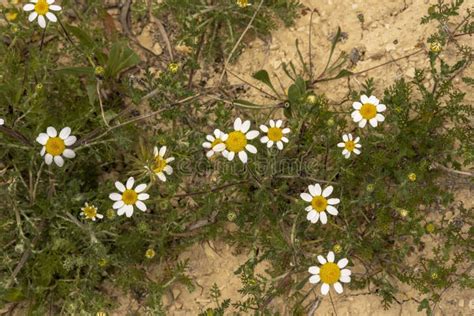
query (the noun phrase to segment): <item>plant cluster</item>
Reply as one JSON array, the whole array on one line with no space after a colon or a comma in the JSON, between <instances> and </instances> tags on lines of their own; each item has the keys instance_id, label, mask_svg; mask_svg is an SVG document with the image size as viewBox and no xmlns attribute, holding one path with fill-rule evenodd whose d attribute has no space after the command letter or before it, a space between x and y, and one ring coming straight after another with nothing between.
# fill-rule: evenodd
<instances>
[{"instance_id":1,"label":"plant cluster","mask_svg":"<svg viewBox=\"0 0 474 316\"><path fill-rule=\"evenodd\" d=\"M179 28L175 39L195 52L168 63L157 76L148 71L139 77L132 70L146 67L127 41L94 20L106 11L101 1L90 0L87 5L76 10L70 1L39 0L1 8L7 23L1 25L0 62L0 242L0 304L23 309L32 315L59 314L103 314L117 307L109 288L119 288L140 303L148 315L166 314L161 298L176 283L184 284L191 292L197 287L186 271L187 263L176 259L191 244L221 237L241 251L250 252L249 260L234 272L242 278L242 299L222 298L217 284L208 290L217 307L204 311L202 315L222 315L231 308L242 313L270 314L273 298L283 296L296 315L312 309L311 295L320 283L320 293L343 292L343 283L352 289L375 288L387 308L396 301L399 282L408 284L424 295L419 308L431 313L447 288L454 286L472 288L472 210L454 201L453 193L445 183L449 174L473 175L463 170L473 162L472 107L463 101L466 93L453 84L458 77L472 89L474 78L462 77L465 69L472 65L472 48L459 42L460 37L472 35L472 12L468 10L454 28L448 22L461 11L462 0L448 4L438 1L421 23L439 22L440 28L429 39L426 50L420 50L430 60L430 69L417 69L414 80L398 79L378 97L374 96L377 82L369 78L360 90L354 90L337 106L331 105L324 94L315 92L321 82L352 78L348 56L332 57L342 33L338 29L325 68L316 74L310 51L305 59L297 44L300 60L283 65L284 74L292 80L290 86L278 88L264 69L252 76L263 88L257 87L272 103L263 105L239 98L230 85L206 88L193 84L192 78L201 60L215 62L214 53L229 61L243 41L237 37L251 26L257 36L267 34L275 25L275 15L288 24L296 17L297 1L217 1L167 0L150 11L158 16L168 13ZM456 49L456 62L448 62L441 53L449 45ZM272 265L265 275L257 274L256 269L263 260ZM144 14L147 2L138 1L134 19ZM424 249L428 238L438 240L433 249ZM153 265L161 268L152 275L148 272ZM453 210L454 218L446 217L446 209ZM432 87L426 74L431 73ZM235 230L226 229L231 222Z\"/></svg>"}]
</instances>

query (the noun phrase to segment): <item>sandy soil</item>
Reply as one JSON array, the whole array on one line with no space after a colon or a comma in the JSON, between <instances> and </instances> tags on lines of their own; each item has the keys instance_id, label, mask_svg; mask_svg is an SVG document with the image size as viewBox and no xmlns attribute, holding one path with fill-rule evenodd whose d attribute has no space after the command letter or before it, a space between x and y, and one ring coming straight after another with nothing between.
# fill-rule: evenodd
<instances>
[{"instance_id":1,"label":"sandy soil","mask_svg":"<svg viewBox=\"0 0 474 316\"><path fill-rule=\"evenodd\" d=\"M342 50L349 53L355 48L364 54L351 71L357 72L409 54L426 46L426 38L435 31L433 25L420 25L420 19L427 11L428 6L437 1L415 0L394 0L390 1L368 0L303 0L304 7L317 10L313 17L312 60L317 74L324 67L331 43L330 39L335 33L339 25L348 36L338 47L335 56ZM220 242L214 242L211 246L207 244L195 245L181 255L180 259L190 258L190 268L189 272L204 291L199 288L191 294L181 286L176 287L174 299L169 301L168 310L171 315L193 315L215 305L210 299L208 289L215 283L220 287L223 298L230 298L234 301L241 297L238 291L241 284L239 278L233 272L248 259L246 254L233 255L234 249ZM310 14L308 13L297 20L295 26L289 29L282 28L273 33L270 41L255 40L247 44L247 48L231 68L233 72L255 84L249 75L260 69L265 69L279 78L284 85L290 81L282 71L282 62L296 61L298 58L294 40L298 38L302 52L307 58ZM380 303L380 298L366 291L352 292L348 290L342 295L333 298L338 315L426 315L416 310L421 296L411 288L403 287L397 298L401 304L394 304L390 310L384 310ZM368 76L376 78L377 94L383 93L383 89L399 78L404 77L410 79L414 77L415 68L425 68L428 62L425 54L421 53L352 78L350 84L357 89ZM446 291L436 311L439 315L472 315L474 311L474 291L464 291L454 288ZM348 90L346 79L319 85L315 91L326 93L335 105L346 96ZM314 315L334 315L333 308L328 297L310 297L318 306L314 311ZM462 180L456 195L458 200L472 207L472 190ZM245 97L256 102L269 103L258 91L250 89ZM273 309L285 315L289 313L283 300L275 299L271 305ZM229 75L229 81L236 84L242 82ZM451 53L449 49L441 54L449 59ZM364 21L363 25L358 19L358 14L364 14ZM466 70L466 75L473 75L473 69ZM467 101L473 102L472 92ZM425 240L434 244L434 240ZM351 106L347 103L341 106Z\"/></svg>"}]
</instances>

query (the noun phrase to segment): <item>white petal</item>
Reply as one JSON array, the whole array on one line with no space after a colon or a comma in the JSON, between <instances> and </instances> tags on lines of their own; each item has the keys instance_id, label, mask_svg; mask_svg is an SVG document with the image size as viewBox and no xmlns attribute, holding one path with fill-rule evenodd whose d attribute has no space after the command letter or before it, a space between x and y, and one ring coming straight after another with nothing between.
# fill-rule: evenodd
<instances>
[{"instance_id":1,"label":"white petal","mask_svg":"<svg viewBox=\"0 0 474 316\"><path fill-rule=\"evenodd\" d=\"M321 294L323 295L327 295L329 291L330 286L328 285L329 284L323 283L321 287Z\"/></svg>"},{"instance_id":2,"label":"white petal","mask_svg":"<svg viewBox=\"0 0 474 316\"><path fill-rule=\"evenodd\" d=\"M309 185L308 188L311 195L314 196L319 195L316 189L316 186L314 185Z\"/></svg>"},{"instance_id":3,"label":"white petal","mask_svg":"<svg viewBox=\"0 0 474 316\"><path fill-rule=\"evenodd\" d=\"M43 156L44 156L44 155L46 152L46 148L47 147L43 146L40 152L40 155Z\"/></svg>"},{"instance_id":4,"label":"white petal","mask_svg":"<svg viewBox=\"0 0 474 316\"><path fill-rule=\"evenodd\" d=\"M376 121L382 122L386 119L385 118L382 114L377 114L375 118L378 120Z\"/></svg>"},{"instance_id":5,"label":"white petal","mask_svg":"<svg viewBox=\"0 0 474 316\"><path fill-rule=\"evenodd\" d=\"M234 129L234 130L239 131L240 131L242 124L242 120L240 118L236 118L233 125Z\"/></svg>"},{"instance_id":6,"label":"white petal","mask_svg":"<svg viewBox=\"0 0 474 316\"><path fill-rule=\"evenodd\" d=\"M338 267L341 269L342 269L347 266L348 262L348 259L344 258L342 259L340 259L337 263Z\"/></svg>"},{"instance_id":7,"label":"white petal","mask_svg":"<svg viewBox=\"0 0 474 316\"><path fill-rule=\"evenodd\" d=\"M96 217L100 219L102 219L104 216L101 214L96 214Z\"/></svg>"},{"instance_id":8,"label":"white petal","mask_svg":"<svg viewBox=\"0 0 474 316\"><path fill-rule=\"evenodd\" d=\"M314 185L315 189L315 194L312 196L320 196L322 191L322 189L320 185L320 184L317 183Z\"/></svg>"},{"instance_id":9,"label":"white petal","mask_svg":"<svg viewBox=\"0 0 474 316\"><path fill-rule=\"evenodd\" d=\"M264 132L267 133L268 131L268 127L264 125L260 125L260 129Z\"/></svg>"},{"instance_id":10,"label":"white petal","mask_svg":"<svg viewBox=\"0 0 474 316\"><path fill-rule=\"evenodd\" d=\"M250 144L247 144L245 148L248 151L253 154L256 154L257 152L257 148L254 146Z\"/></svg>"},{"instance_id":11,"label":"white petal","mask_svg":"<svg viewBox=\"0 0 474 316\"><path fill-rule=\"evenodd\" d=\"M233 160L235 156L235 152L229 152L227 156L227 158L230 162L231 161Z\"/></svg>"},{"instance_id":12,"label":"white petal","mask_svg":"<svg viewBox=\"0 0 474 316\"><path fill-rule=\"evenodd\" d=\"M64 164L64 159L60 156L54 156L54 162L55 162L57 166L62 167Z\"/></svg>"},{"instance_id":13,"label":"white petal","mask_svg":"<svg viewBox=\"0 0 474 316\"><path fill-rule=\"evenodd\" d=\"M206 138L208 141L212 143L215 139L214 136L210 135L207 135Z\"/></svg>"},{"instance_id":14,"label":"white petal","mask_svg":"<svg viewBox=\"0 0 474 316\"><path fill-rule=\"evenodd\" d=\"M361 98L361 103L365 103L363 104L368 103L369 103L369 99L366 95L362 95Z\"/></svg>"},{"instance_id":15,"label":"white petal","mask_svg":"<svg viewBox=\"0 0 474 316\"><path fill-rule=\"evenodd\" d=\"M119 209L121 208L126 204L121 200L114 202L112 207L114 208L112 209Z\"/></svg>"},{"instance_id":16,"label":"white petal","mask_svg":"<svg viewBox=\"0 0 474 316\"><path fill-rule=\"evenodd\" d=\"M35 5L31 3L27 3L29 4L25 4L23 7L23 10L29 12L27 11L31 11L34 10L35 6Z\"/></svg>"},{"instance_id":17,"label":"white petal","mask_svg":"<svg viewBox=\"0 0 474 316\"><path fill-rule=\"evenodd\" d=\"M70 136L64 141L66 146L70 146L74 144L76 142L77 138L76 136L71 136L73 135Z\"/></svg>"},{"instance_id":18,"label":"white petal","mask_svg":"<svg viewBox=\"0 0 474 316\"><path fill-rule=\"evenodd\" d=\"M325 212L321 212L320 215L320 220L323 225L327 223L327 216Z\"/></svg>"},{"instance_id":19,"label":"white petal","mask_svg":"<svg viewBox=\"0 0 474 316\"><path fill-rule=\"evenodd\" d=\"M169 175L171 175L173 173L173 169L170 165L166 165L163 170L163 171Z\"/></svg>"},{"instance_id":20,"label":"white petal","mask_svg":"<svg viewBox=\"0 0 474 316\"><path fill-rule=\"evenodd\" d=\"M124 206L119 209L118 208L117 214L118 216L122 216L125 212L126 208L125 204Z\"/></svg>"},{"instance_id":21,"label":"white petal","mask_svg":"<svg viewBox=\"0 0 474 316\"><path fill-rule=\"evenodd\" d=\"M362 121L361 119L358 125L360 128L364 128L366 126L367 122L367 121L366 119L362 119Z\"/></svg>"},{"instance_id":22,"label":"white petal","mask_svg":"<svg viewBox=\"0 0 474 316\"><path fill-rule=\"evenodd\" d=\"M329 186L325 188L322 193L322 196L326 198L327 197L333 192L333 186Z\"/></svg>"},{"instance_id":23,"label":"white petal","mask_svg":"<svg viewBox=\"0 0 474 316\"><path fill-rule=\"evenodd\" d=\"M303 200L307 202L311 202L313 197L310 194L306 193L301 193L300 196Z\"/></svg>"},{"instance_id":24,"label":"white petal","mask_svg":"<svg viewBox=\"0 0 474 316\"><path fill-rule=\"evenodd\" d=\"M241 130L239 130L243 133L247 133L248 129L249 131L250 126L250 122L251 121L247 120L243 122L241 126Z\"/></svg>"},{"instance_id":25,"label":"white petal","mask_svg":"<svg viewBox=\"0 0 474 316\"><path fill-rule=\"evenodd\" d=\"M338 215L338 211L334 206L330 205L328 205L326 209L328 213L334 216L337 216Z\"/></svg>"},{"instance_id":26,"label":"white petal","mask_svg":"<svg viewBox=\"0 0 474 316\"><path fill-rule=\"evenodd\" d=\"M369 103L374 104L372 105L377 105L379 104L379 100L374 96L370 96L369 99Z\"/></svg>"},{"instance_id":27,"label":"white petal","mask_svg":"<svg viewBox=\"0 0 474 316\"><path fill-rule=\"evenodd\" d=\"M247 153L244 151L240 151L238 154L239 158L244 164L247 163L247 158L248 160Z\"/></svg>"},{"instance_id":28,"label":"white petal","mask_svg":"<svg viewBox=\"0 0 474 316\"><path fill-rule=\"evenodd\" d=\"M348 135L347 133L349 140L351 140L352 142L353 138L352 134L349 133Z\"/></svg>"},{"instance_id":29,"label":"white petal","mask_svg":"<svg viewBox=\"0 0 474 316\"><path fill-rule=\"evenodd\" d=\"M342 137L344 142L347 142L349 139L347 134L344 134Z\"/></svg>"},{"instance_id":30,"label":"white petal","mask_svg":"<svg viewBox=\"0 0 474 316\"><path fill-rule=\"evenodd\" d=\"M133 214L133 212L134 210L132 205L126 205L125 207L124 205L126 215L128 218L132 216Z\"/></svg>"},{"instance_id":31,"label":"white petal","mask_svg":"<svg viewBox=\"0 0 474 316\"><path fill-rule=\"evenodd\" d=\"M339 280L344 283L350 283L351 279L350 276L341 275L340 279Z\"/></svg>"},{"instance_id":32,"label":"white petal","mask_svg":"<svg viewBox=\"0 0 474 316\"><path fill-rule=\"evenodd\" d=\"M45 145L47 142L49 138L49 136L45 133L40 133L36 139L36 141L42 145Z\"/></svg>"},{"instance_id":33,"label":"white petal","mask_svg":"<svg viewBox=\"0 0 474 316\"><path fill-rule=\"evenodd\" d=\"M316 219L317 216L318 218L318 212L317 212L313 210L312 210L308 212L306 217L308 221L312 221Z\"/></svg>"},{"instance_id":34,"label":"white petal","mask_svg":"<svg viewBox=\"0 0 474 316\"><path fill-rule=\"evenodd\" d=\"M287 137L282 137L281 140L282 141L286 143L290 142L289 141Z\"/></svg>"},{"instance_id":35,"label":"white petal","mask_svg":"<svg viewBox=\"0 0 474 316\"><path fill-rule=\"evenodd\" d=\"M31 22L35 20L37 18L38 14L35 12L33 12L29 14L28 20Z\"/></svg>"},{"instance_id":36,"label":"white petal","mask_svg":"<svg viewBox=\"0 0 474 316\"><path fill-rule=\"evenodd\" d=\"M214 132L214 134L216 138L220 138L221 134L221 131L219 129L215 129Z\"/></svg>"},{"instance_id":37,"label":"white petal","mask_svg":"<svg viewBox=\"0 0 474 316\"><path fill-rule=\"evenodd\" d=\"M308 212L312 211L313 209L311 205L308 206L304 209Z\"/></svg>"},{"instance_id":38,"label":"white petal","mask_svg":"<svg viewBox=\"0 0 474 316\"><path fill-rule=\"evenodd\" d=\"M287 134L291 132L290 128L284 128L282 131L283 134Z\"/></svg>"},{"instance_id":39,"label":"white petal","mask_svg":"<svg viewBox=\"0 0 474 316\"><path fill-rule=\"evenodd\" d=\"M159 154L161 157L165 157L164 156L166 152L167 148L166 146L162 146L159 150Z\"/></svg>"},{"instance_id":40,"label":"white petal","mask_svg":"<svg viewBox=\"0 0 474 316\"><path fill-rule=\"evenodd\" d=\"M54 13L48 12L46 13L46 17L47 17L49 21L53 22L57 22L57 18L56 15L52 14Z\"/></svg>"},{"instance_id":41,"label":"white petal","mask_svg":"<svg viewBox=\"0 0 474 316\"><path fill-rule=\"evenodd\" d=\"M50 5L54 3L56 1L54 0L47 0L47 3Z\"/></svg>"},{"instance_id":42,"label":"white petal","mask_svg":"<svg viewBox=\"0 0 474 316\"><path fill-rule=\"evenodd\" d=\"M47 153L45 156L45 162L47 165L51 165L51 164L53 160L53 156L51 154Z\"/></svg>"},{"instance_id":43,"label":"white petal","mask_svg":"<svg viewBox=\"0 0 474 316\"><path fill-rule=\"evenodd\" d=\"M275 121L274 120L270 120L269 123L270 127L275 127Z\"/></svg>"},{"instance_id":44,"label":"white petal","mask_svg":"<svg viewBox=\"0 0 474 316\"><path fill-rule=\"evenodd\" d=\"M279 128L282 126L283 121L281 120L277 120L275 125L278 129Z\"/></svg>"},{"instance_id":45,"label":"white petal","mask_svg":"<svg viewBox=\"0 0 474 316\"><path fill-rule=\"evenodd\" d=\"M337 144L337 147L341 148L345 147L345 143L343 142L341 142Z\"/></svg>"},{"instance_id":46,"label":"white petal","mask_svg":"<svg viewBox=\"0 0 474 316\"><path fill-rule=\"evenodd\" d=\"M135 204L139 210L140 209L142 211L146 211L147 207L146 207L145 203L144 203L141 201L137 201Z\"/></svg>"},{"instance_id":47,"label":"white petal","mask_svg":"<svg viewBox=\"0 0 474 316\"><path fill-rule=\"evenodd\" d=\"M205 148L208 149L212 147L212 144L209 142L205 142L201 145ZM155 155L156 157L156 154Z\"/></svg>"},{"instance_id":48,"label":"white petal","mask_svg":"<svg viewBox=\"0 0 474 316\"><path fill-rule=\"evenodd\" d=\"M74 151L70 149L65 149L63 153L63 156L67 158L70 158L71 159L76 157L76 155Z\"/></svg>"},{"instance_id":49,"label":"white petal","mask_svg":"<svg viewBox=\"0 0 474 316\"><path fill-rule=\"evenodd\" d=\"M226 146L224 143L220 143L216 145L213 148L213 150L217 152L221 152L221 151L225 150Z\"/></svg>"},{"instance_id":50,"label":"white petal","mask_svg":"<svg viewBox=\"0 0 474 316\"><path fill-rule=\"evenodd\" d=\"M122 199L122 195L118 193L111 193L110 195L109 193L109 198L114 201L121 201Z\"/></svg>"},{"instance_id":51,"label":"white petal","mask_svg":"<svg viewBox=\"0 0 474 316\"><path fill-rule=\"evenodd\" d=\"M360 110L362 106L363 105L359 102L354 102L353 105L352 105L355 110Z\"/></svg>"},{"instance_id":52,"label":"white petal","mask_svg":"<svg viewBox=\"0 0 474 316\"><path fill-rule=\"evenodd\" d=\"M155 145L153 152L154 157L156 157L157 156L159 152L157 147Z\"/></svg>"},{"instance_id":53,"label":"white petal","mask_svg":"<svg viewBox=\"0 0 474 316\"><path fill-rule=\"evenodd\" d=\"M266 136L264 136L259 140L263 143L267 143L269 140L270 139Z\"/></svg>"},{"instance_id":54,"label":"white petal","mask_svg":"<svg viewBox=\"0 0 474 316\"><path fill-rule=\"evenodd\" d=\"M359 155L361 152L360 150L356 149L353 150L355 154Z\"/></svg>"},{"instance_id":55,"label":"white petal","mask_svg":"<svg viewBox=\"0 0 474 316\"><path fill-rule=\"evenodd\" d=\"M274 144L274 142L270 140L267 142L267 148L271 148Z\"/></svg>"},{"instance_id":56,"label":"white petal","mask_svg":"<svg viewBox=\"0 0 474 316\"><path fill-rule=\"evenodd\" d=\"M341 284L342 283L337 282L333 284L333 286L335 290L338 294L341 294L343 292L343 288Z\"/></svg>"},{"instance_id":57,"label":"white petal","mask_svg":"<svg viewBox=\"0 0 474 316\"><path fill-rule=\"evenodd\" d=\"M120 192L124 192L126 189L125 187L121 182L117 181L115 182L115 186Z\"/></svg>"},{"instance_id":58,"label":"white petal","mask_svg":"<svg viewBox=\"0 0 474 316\"><path fill-rule=\"evenodd\" d=\"M170 157L165 160L167 164L168 163L169 163L175 160L175 158L174 157Z\"/></svg>"},{"instance_id":59,"label":"white petal","mask_svg":"<svg viewBox=\"0 0 474 316\"><path fill-rule=\"evenodd\" d=\"M356 137L354 141L354 143L358 143L360 141L360 137ZM356 146L357 148L357 145L361 145L360 144L356 144Z\"/></svg>"},{"instance_id":60,"label":"white petal","mask_svg":"<svg viewBox=\"0 0 474 316\"><path fill-rule=\"evenodd\" d=\"M311 266L310 268L309 266L308 272L312 274L319 274L320 272L320 268L317 266Z\"/></svg>"},{"instance_id":61,"label":"white petal","mask_svg":"<svg viewBox=\"0 0 474 316\"><path fill-rule=\"evenodd\" d=\"M61 10L61 6L57 5L50 5L49 8L49 10L55 11L59 11Z\"/></svg>"},{"instance_id":62,"label":"white petal","mask_svg":"<svg viewBox=\"0 0 474 316\"><path fill-rule=\"evenodd\" d=\"M371 119L370 118L369 122L371 126L376 127L377 127L378 123L377 119L375 117Z\"/></svg>"},{"instance_id":63,"label":"white petal","mask_svg":"<svg viewBox=\"0 0 474 316\"><path fill-rule=\"evenodd\" d=\"M335 255L334 252L330 251L329 250L327 257L327 261L333 263L335 259Z\"/></svg>"},{"instance_id":64,"label":"white petal","mask_svg":"<svg viewBox=\"0 0 474 316\"><path fill-rule=\"evenodd\" d=\"M325 264L326 263L328 262L326 260L323 256L319 255L318 254L317 258L321 265Z\"/></svg>"},{"instance_id":65,"label":"white petal","mask_svg":"<svg viewBox=\"0 0 474 316\"><path fill-rule=\"evenodd\" d=\"M41 28L45 28L46 26L46 21L43 15L39 15L38 19L38 23Z\"/></svg>"},{"instance_id":66,"label":"white petal","mask_svg":"<svg viewBox=\"0 0 474 316\"><path fill-rule=\"evenodd\" d=\"M146 189L147 185L145 184L141 184L139 185L135 188L135 192L138 193L140 193Z\"/></svg>"},{"instance_id":67,"label":"white petal","mask_svg":"<svg viewBox=\"0 0 474 316\"><path fill-rule=\"evenodd\" d=\"M249 140L251 140L255 138L259 135L259 132L255 130L251 130L253 131L249 131L246 135L246 138Z\"/></svg>"},{"instance_id":68,"label":"white petal","mask_svg":"<svg viewBox=\"0 0 474 316\"><path fill-rule=\"evenodd\" d=\"M277 148L280 150L284 149L283 148L283 143L280 141L279 141L275 144L277 144Z\"/></svg>"},{"instance_id":69,"label":"white petal","mask_svg":"<svg viewBox=\"0 0 474 316\"><path fill-rule=\"evenodd\" d=\"M150 196L148 195L150 194L144 193L139 193L141 194L138 194L137 198L139 199L137 200L145 201L143 200L148 200Z\"/></svg>"},{"instance_id":70,"label":"white petal","mask_svg":"<svg viewBox=\"0 0 474 316\"><path fill-rule=\"evenodd\" d=\"M346 159L349 159L351 154L349 151L345 150L344 149L343 154Z\"/></svg>"},{"instance_id":71,"label":"white petal","mask_svg":"<svg viewBox=\"0 0 474 316\"><path fill-rule=\"evenodd\" d=\"M55 128L50 126L50 127L47 128L47 133L49 137L55 137L57 136L57 132Z\"/></svg>"},{"instance_id":72,"label":"white petal","mask_svg":"<svg viewBox=\"0 0 474 316\"><path fill-rule=\"evenodd\" d=\"M312 284L316 284L319 283L320 279L320 276L318 275L313 275L309 278L309 282Z\"/></svg>"},{"instance_id":73,"label":"white petal","mask_svg":"<svg viewBox=\"0 0 474 316\"><path fill-rule=\"evenodd\" d=\"M161 181L166 182L166 177L163 172L160 172L156 174Z\"/></svg>"},{"instance_id":74,"label":"white petal","mask_svg":"<svg viewBox=\"0 0 474 316\"><path fill-rule=\"evenodd\" d=\"M212 150L210 150L206 153L206 157L210 158L215 154L214 150L210 149Z\"/></svg>"},{"instance_id":75,"label":"white petal","mask_svg":"<svg viewBox=\"0 0 474 316\"><path fill-rule=\"evenodd\" d=\"M134 184L134 179L133 177L129 177L126 183L126 188L128 189L132 189Z\"/></svg>"},{"instance_id":76,"label":"white petal","mask_svg":"<svg viewBox=\"0 0 474 316\"><path fill-rule=\"evenodd\" d=\"M377 112L384 112L386 110L386 106L383 104L378 104L376 107Z\"/></svg>"},{"instance_id":77,"label":"white petal","mask_svg":"<svg viewBox=\"0 0 474 316\"><path fill-rule=\"evenodd\" d=\"M222 141L226 141L228 138L228 134L222 133L220 138Z\"/></svg>"},{"instance_id":78,"label":"white petal","mask_svg":"<svg viewBox=\"0 0 474 316\"><path fill-rule=\"evenodd\" d=\"M352 111L351 117L352 117L354 122L358 122L362 120L362 116L359 111L354 111L353 113Z\"/></svg>"},{"instance_id":79,"label":"white petal","mask_svg":"<svg viewBox=\"0 0 474 316\"><path fill-rule=\"evenodd\" d=\"M69 127L65 127L60 131L59 136L61 139L66 140L67 138L71 133L71 128Z\"/></svg>"},{"instance_id":80,"label":"white petal","mask_svg":"<svg viewBox=\"0 0 474 316\"><path fill-rule=\"evenodd\" d=\"M349 276L351 275L351 271L348 269L342 269L341 272L341 276Z\"/></svg>"},{"instance_id":81,"label":"white petal","mask_svg":"<svg viewBox=\"0 0 474 316\"><path fill-rule=\"evenodd\" d=\"M332 199L328 199L328 201L327 201L329 205L335 205L340 203L340 199L336 198L330 198Z\"/></svg>"},{"instance_id":82,"label":"white petal","mask_svg":"<svg viewBox=\"0 0 474 316\"><path fill-rule=\"evenodd\" d=\"M316 214L316 216L310 220L312 224L313 222L313 224L317 223L320 218L320 213L315 211L314 211Z\"/></svg>"}]
</instances>

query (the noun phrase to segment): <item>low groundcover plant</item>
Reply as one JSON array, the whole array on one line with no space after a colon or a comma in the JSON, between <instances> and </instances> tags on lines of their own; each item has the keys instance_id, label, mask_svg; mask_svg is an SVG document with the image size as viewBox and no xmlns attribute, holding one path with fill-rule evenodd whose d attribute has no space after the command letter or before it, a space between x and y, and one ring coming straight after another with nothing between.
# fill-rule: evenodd
<instances>
[{"instance_id":1,"label":"low groundcover plant","mask_svg":"<svg viewBox=\"0 0 474 316\"><path fill-rule=\"evenodd\" d=\"M296 41L299 59L282 65L290 84L277 89L266 70L255 72L249 85L258 89L271 104L257 104L241 98L225 80L226 68L216 80L217 86L204 88L193 81L194 73L209 62L225 67L237 56L244 35L252 24L257 36L268 34L278 18L290 25L300 5L295 1L223 1L203 8L202 1L166 0L158 4L142 1L121 8L124 34L118 33L102 1L90 1L83 7L75 9L70 1L39 0L2 9L21 13L1 25L0 64L0 236L0 306L32 315L106 315L118 306L105 287L112 286L132 296L149 315L167 314L162 298L178 282L193 292L198 284L187 271L187 263L176 259L191 244L220 237L250 258L234 272L242 279L241 298L223 298L217 285L207 290L217 306L201 312L206 315L221 315L233 311L258 314L274 314L271 302L280 295L295 315L305 314L318 304L316 286L323 297L366 288L379 295L386 309L396 302L401 282L420 292L419 308L431 314L447 289L454 286L472 288L472 211L456 201L448 184L454 176L472 180L472 173L466 170L473 161L472 107L464 102L465 90L473 87L474 79L464 76L464 70L472 65L472 48L457 41L463 37L473 35L472 11L459 12L463 1L433 5L421 23L439 23L439 28L420 52L429 60L429 69L416 69L414 80L399 79L386 88L369 78L358 88L351 88L346 98L333 107L319 87L322 82L334 84L353 77L347 56L331 60L342 30L333 37L326 68L315 70L311 50L304 59ZM134 40L129 19L150 19L149 15L171 16L170 22L180 26L172 36L179 46L159 62L160 72L152 74L142 58L152 53ZM455 62L448 62L440 53L449 46L455 51ZM270 263L265 275L256 272L262 261ZM462 19L454 28L447 21L462 13ZM427 239L434 242L432 249L426 249ZM105 21L103 25L94 21L99 17ZM139 56L131 47L143 50ZM459 77L464 86L454 84Z\"/></svg>"}]
</instances>

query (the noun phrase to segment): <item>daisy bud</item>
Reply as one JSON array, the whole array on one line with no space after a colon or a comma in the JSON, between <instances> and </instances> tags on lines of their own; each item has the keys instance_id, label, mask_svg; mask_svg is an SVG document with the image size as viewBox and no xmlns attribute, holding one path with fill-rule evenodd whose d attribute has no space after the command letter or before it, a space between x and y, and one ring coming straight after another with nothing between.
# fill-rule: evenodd
<instances>
[{"instance_id":1,"label":"daisy bud","mask_svg":"<svg viewBox=\"0 0 474 316\"><path fill-rule=\"evenodd\" d=\"M96 68L95 66L94 72L95 76L99 78L100 79L102 79L105 73L105 69L101 66L97 66Z\"/></svg>"},{"instance_id":2,"label":"daisy bud","mask_svg":"<svg viewBox=\"0 0 474 316\"><path fill-rule=\"evenodd\" d=\"M154 250L150 248L146 250L145 255L146 258L151 259L154 257L155 257L156 254Z\"/></svg>"},{"instance_id":3,"label":"daisy bud","mask_svg":"<svg viewBox=\"0 0 474 316\"><path fill-rule=\"evenodd\" d=\"M430 51L434 53L439 53L442 49L442 45L439 41L435 41L435 42L430 43Z\"/></svg>"},{"instance_id":4,"label":"daisy bud","mask_svg":"<svg viewBox=\"0 0 474 316\"><path fill-rule=\"evenodd\" d=\"M370 193L374 191L375 187L374 184L368 184L366 188L366 191Z\"/></svg>"},{"instance_id":5,"label":"daisy bud","mask_svg":"<svg viewBox=\"0 0 474 316\"><path fill-rule=\"evenodd\" d=\"M168 70L172 73L174 74L178 72L179 68L179 64L175 63L170 63L168 66Z\"/></svg>"},{"instance_id":6,"label":"daisy bud","mask_svg":"<svg viewBox=\"0 0 474 316\"><path fill-rule=\"evenodd\" d=\"M35 87L35 91L38 93L42 91L44 87L42 83L38 83Z\"/></svg>"},{"instance_id":7,"label":"daisy bud","mask_svg":"<svg viewBox=\"0 0 474 316\"><path fill-rule=\"evenodd\" d=\"M102 258L100 259L99 259L98 263L99 267L103 268L107 266L108 264L108 262L106 258Z\"/></svg>"},{"instance_id":8,"label":"daisy bud","mask_svg":"<svg viewBox=\"0 0 474 316\"><path fill-rule=\"evenodd\" d=\"M96 316L107 316L106 312L102 311L100 311L96 313Z\"/></svg>"},{"instance_id":9,"label":"daisy bud","mask_svg":"<svg viewBox=\"0 0 474 316\"><path fill-rule=\"evenodd\" d=\"M417 177L415 173L411 173L408 175L408 179L412 182L415 182L417 178Z\"/></svg>"},{"instance_id":10,"label":"daisy bud","mask_svg":"<svg viewBox=\"0 0 474 316\"><path fill-rule=\"evenodd\" d=\"M315 105L317 101L317 100L316 96L311 94L312 95L308 95L306 99L306 102L311 105Z\"/></svg>"},{"instance_id":11,"label":"daisy bud","mask_svg":"<svg viewBox=\"0 0 474 316\"><path fill-rule=\"evenodd\" d=\"M337 244L333 246L333 251L337 254L341 252L342 250L342 246L338 244Z\"/></svg>"},{"instance_id":12,"label":"daisy bud","mask_svg":"<svg viewBox=\"0 0 474 316\"><path fill-rule=\"evenodd\" d=\"M15 21L18 15L18 13L14 11L10 11L5 14L5 19L6 17L7 21L11 22Z\"/></svg>"},{"instance_id":13,"label":"daisy bud","mask_svg":"<svg viewBox=\"0 0 474 316\"><path fill-rule=\"evenodd\" d=\"M407 217L409 212L407 211L409 210L404 209L400 209L399 212L400 216L403 218Z\"/></svg>"},{"instance_id":14,"label":"daisy bud","mask_svg":"<svg viewBox=\"0 0 474 316\"><path fill-rule=\"evenodd\" d=\"M436 272L432 272L434 273L431 273L431 279L435 280L438 279L438 274Z\"/></svg>"},{"instance_id":15,"label":"daisy bud","mask_svg":"<svg viewBox=\"0 0 474 316\"><path fill-rule=\"evenodd\" d=\"M106 211L106 215L108 219L112 219L114 218L116 214L114 210L113 209L109 209Z\"/></svg>"},{"instance_id":16,"label":"daisy bud","mask_svg":"<svg viewBox=\"0 0 474 316\"><path fill-rule=\"evenodd\" d=\"M434 232L436 228L434 224L432 223L428 223L425 227L427 233L431 233L430 234Z\"/></svg>"},{"instance_id":17,"label":"daisy bud","mask_svg":"<svg viewBox=\"0 0 474 316\"><path fill-rule=\"evenodd\" d=\"M227 215L227 219L232 222L235 221L235 220L237 217L236 213L234 212L229 212Z\"/></svg>"},{"instance_id":18,"label":"daisy bud","mask_svg":"<svg viewBox=\"0 0 474 316\"><path fill-rule=\"evenodd\" d=\"M334 126L335 122L332 118L330 119L328 119L326 123L327 125L327 126L331 127Z\"/></svg>"}]
</instances>

